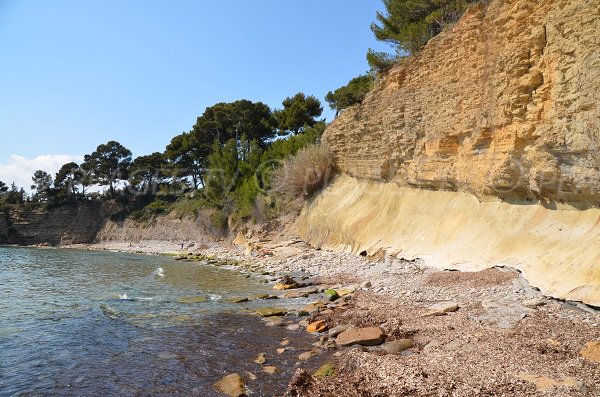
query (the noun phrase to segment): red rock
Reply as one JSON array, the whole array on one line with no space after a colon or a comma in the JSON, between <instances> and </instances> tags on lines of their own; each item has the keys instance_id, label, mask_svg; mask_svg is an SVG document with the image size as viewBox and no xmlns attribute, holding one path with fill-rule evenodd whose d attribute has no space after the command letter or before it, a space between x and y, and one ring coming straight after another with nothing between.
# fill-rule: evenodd
<instances>
[{"instance_id":1,"label":"red rock","mask_svg":"<svg viewBox=\"0 0 600 397\"><path fill-rule=\"evenodd\" d=\"M318 333L323 332L327 330L327 325L324 321L321 320L311 323L306 327L306 331L311 333L320 332Z\"/></svg>"}]
</instances>

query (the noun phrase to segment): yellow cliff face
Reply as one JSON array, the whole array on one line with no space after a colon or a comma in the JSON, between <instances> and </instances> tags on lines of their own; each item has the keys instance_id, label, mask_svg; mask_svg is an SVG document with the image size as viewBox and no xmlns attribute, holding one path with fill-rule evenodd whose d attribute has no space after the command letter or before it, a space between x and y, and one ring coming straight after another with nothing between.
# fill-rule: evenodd
<instances>
[{"instance_id":1,"label":"yellow cliff face","mask_svg":"<svg viewBox=\"0 0 600 397\"><path fill-rule=\"evenodd\" d=\"M393 182L400 185L440 190L471 192L479 197L492 196L507 199L525 199L575 203L587 207L600 205L600 36L600 5L598 0L500 0L471 9L454 27L432 39L421 53L391 70L360 105L343 111L328 129L323 138L333 151L339 170L359 178Z\"/></svg>"},{"instance_id":2,"label":"yellow cliff face","mask_svg":"<svg viewBox=\"0 0 600 397\"><path fill-rule=\"evenodd\" d=\"M428 265L446 269L477 270L499 265L510 266L521 270L532 285L538 287L547 295L600 306L600 209L577 210L567 206L551 209L535 204L510 204L499 200L481 201L471 194L458 192L431 191L398 186L394 183L381 183L356 179L348 176L340 176L324 191L305 207L296 224L299 234L312 245L329 249L374 254L381 250L401 258L423 258Z\"/></svg>"},{"instance_id":3,"label":"yellow cliff face","mask_svg":"<svg viewBox=\"0 0 600 397\"><path fill-rule=\"evenodd\" d=\"M342 176L305 208L297 223L299 234L316 246L373 254L379 250L396 253L401 257L422 257L432 266L465 270L480 269L496 265L508 265L522 270L530 281L548 295L600 305L600 115L600 8L598 0L496 0L470 9L454 27L432 39L421 53L399 64L379 80L375 88L360 105L344 110L324 133L323 141L330 147Z\"/></svg>"}]
</instances>

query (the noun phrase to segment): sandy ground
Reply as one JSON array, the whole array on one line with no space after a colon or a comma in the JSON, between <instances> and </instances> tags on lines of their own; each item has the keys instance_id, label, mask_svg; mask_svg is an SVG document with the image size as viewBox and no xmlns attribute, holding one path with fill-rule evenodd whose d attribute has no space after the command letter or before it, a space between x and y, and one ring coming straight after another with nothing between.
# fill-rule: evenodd
<instances>
[{"instance_id":1,"label":"sandy ground","mask_svg":"<svg viewBox=\"0 0 600 397\"><path fill-rule=\"evenodd\" d=\"M473 273L441 271L423 265L419 260L409 261L393 257L367 258L354 255L312 249L298 239L288 236L274 240L267 237L249 235L235 239L236 244L222 243L186 242L183 249L175 242L147 241L140 243L107 242L80 248L149 253L192 254L238 261L245 271L276 274L308 274L324 286L354 290L344 304L330 304L320 312L311 316L308 321L324 320L330 329L341 324L357 327L378 326L386 333L386 341L409 338L416 346L400 354L388 354L379 347L365 347L339 348L324 335L321 350L333 349L337 358L335 376L317 377L300 370L290 384L287 396L600 396L600 363L582 357L581 352L589 342L600 342L600 312L581 304L563 302L548 298L530 286L520 273L512 269L497 268ZM440 316L421 316L433 307L450 303L458 305L457 311ZM319 295L314 295L315 301L321 300Z\"/></svg>"}]
</instances>

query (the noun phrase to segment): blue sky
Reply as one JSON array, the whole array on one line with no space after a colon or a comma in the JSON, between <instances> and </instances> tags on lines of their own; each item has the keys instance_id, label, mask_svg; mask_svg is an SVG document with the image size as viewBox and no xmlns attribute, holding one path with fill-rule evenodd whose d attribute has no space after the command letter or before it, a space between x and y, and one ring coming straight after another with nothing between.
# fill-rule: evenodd
<instances>
[{"instance_id":1,"label":"blue sky","mask_svg":"<svg viewBox=\"0 0 600 397\"><path fill-rule=\"evenodd\" d=\"M163 150L173 136L189 130L203 110L214 103L245 98L278 107L284 98L300 91L323 98L326 93L368 69L364 55L368 48L386 49L384 45L375 41L369 28L382 4L380 0L160 0L51 0L0 0L0 180L26 185L37 167L53 172L67 159L77 160L100 144L115 139L131 149L135 156ZM327 119L333 116L325 104Z\"/></svg>"}]
</instances>

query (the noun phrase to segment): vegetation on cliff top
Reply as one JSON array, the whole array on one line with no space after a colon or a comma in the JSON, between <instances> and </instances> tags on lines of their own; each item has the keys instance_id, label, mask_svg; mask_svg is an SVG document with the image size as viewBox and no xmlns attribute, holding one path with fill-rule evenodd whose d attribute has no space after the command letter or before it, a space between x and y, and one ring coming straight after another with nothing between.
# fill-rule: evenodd
<instances>
[{"instance_id":1,"label":"vegetation on cliff top","mask_svg":"<svg viewBox=\"0 0 600 397\"><path fill-rule=\"evenodd\" d=\"M380 72L389 68L401 57L414 54L420 50L431 38L443 31L443 29L457 21L470 5L478 3L482 0L383 0L385 7L385 13L377 12L377 21L371 25L371 29L378 40L388 43L394 48L396 54L389 54L368 49L367 60L374 71Z\"/></svg>"}]
</instances>

